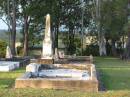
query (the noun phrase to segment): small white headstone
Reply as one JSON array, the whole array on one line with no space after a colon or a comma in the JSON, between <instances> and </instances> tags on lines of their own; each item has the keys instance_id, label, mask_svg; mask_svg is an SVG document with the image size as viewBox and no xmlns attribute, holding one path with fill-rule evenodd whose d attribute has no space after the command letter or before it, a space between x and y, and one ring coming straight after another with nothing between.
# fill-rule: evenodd
<instances>
[{"instance_id":1,"label":"small white headstone","mask_svg":"<svg viewBox=\"0 0 130 97\"><path fill-rule=\"evenodd\" d=\"M55 48L55 59L58 60L59 58L58 54L58 50L59 49Z\"/></svg>"},{"instance_id":2,"label":"small white headstone","mask_svg":"<svg viewBox=\"0 0 130 97\"><path fill-rule=\"evenodd\" d=\"M38 72L39 68L41 65L36 63L32 63L26 66L26 72Z\"/></svg>"},{"instance_id":3,"label":"small white headstone","mask_svg":"<svg viewBox=\"0 0 130 97\"><path fill-rule=\"evenodd\" d=\"M63 51L59 51L59 58L64 58L64 52Z\"/></svg>"},{"instance_id":4,"label":"small white headstone","mask_svg":"<svg viewBox=\"0 0 130 97\"><path fill-rule=\"evenodd\" d=\"M12 57L11 48L10 50L9 46L7 46L6 51L6 58L12 58Z\"/></svg>"}]
</instances>

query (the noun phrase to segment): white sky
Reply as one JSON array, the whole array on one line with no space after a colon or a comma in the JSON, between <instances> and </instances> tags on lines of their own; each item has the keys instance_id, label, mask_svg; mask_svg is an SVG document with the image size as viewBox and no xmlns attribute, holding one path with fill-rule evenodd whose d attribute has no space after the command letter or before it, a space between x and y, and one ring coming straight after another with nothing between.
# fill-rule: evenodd
<instances>
[{"instance_id":1,"label":"white sky","mask_svg":"<svg viewBox=\"0 0 130 97\"><path fill-rule=\"evenodd\" d=\"M8 27L0 18L0 29L2 29L3 31L3 29L7 30L8 28Z\"/></svg>"}]
</instances>

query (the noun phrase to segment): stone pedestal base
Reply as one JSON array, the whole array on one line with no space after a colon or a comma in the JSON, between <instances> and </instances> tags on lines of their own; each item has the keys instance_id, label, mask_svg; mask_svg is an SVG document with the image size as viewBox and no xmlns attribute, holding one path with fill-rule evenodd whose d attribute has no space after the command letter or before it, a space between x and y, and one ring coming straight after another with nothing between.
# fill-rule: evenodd
<instances>
[{"instance_id":1,"label":"stone pedestal base","mask_svg":"<svg viewBox=\"0 0 130 97\"><path fill-rule=\"evenodd\" d=\"M54 64L54 59L38 59L38 63L41 64Z\"/></svg>"},{"instance_id":2,"label":"stone pedestal base","mask_svg":"<svg viewBox=\"0 0 130 97\"><path fill-rule=\"evenodd\" d=\"M25 80L27 79L23 80L25 79L16 79L15 84L15 88L36 88L51 89L59 89L74 90L88 91L91 92L98 92L98 81L96 80L66 80L60 79L62 80L57 79L59 80L55 79L56 80L52 79L42 78L43 79L36 78L35 80L33 79Z\"/></svg>"}]
</instances>

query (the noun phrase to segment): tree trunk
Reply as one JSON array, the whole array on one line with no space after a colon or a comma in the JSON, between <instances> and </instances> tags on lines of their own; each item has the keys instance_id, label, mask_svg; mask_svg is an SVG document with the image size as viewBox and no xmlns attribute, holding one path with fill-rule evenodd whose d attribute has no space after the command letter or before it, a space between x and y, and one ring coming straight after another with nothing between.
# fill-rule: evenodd
<instances>
[{"instance_id":1,"label":"tree trunk","mask_svg":"<svg viewBox=\"0 0 130 97\"><path fill-rule=\"evenodd\" d=\"M12 17L12 27L11 40L11 47L12 55L15 56L16 54L15 48L16 36L16 6L15 2L16 4L15 0L13 0L13 3L12 1L13 5L12 14L13 12Z\"/></svg>"},{"instance_id":2,"label":"tree trunk","mask_svg":"<svg viewBox=\"0 0 130 97\"><path fill-rule=\"evenodd\" d=\"M106 54L106 42L104 36L105 35L101 35L99 39L99 52L100 56L105 56Z\"/></svg>"},{"instance_id":3,"label":"tree trunk","mask_svg":"<svg viewBox=\"0 0 130 97\"><path fill-rule=\"evenodd\" d=\"M116 40L112 39L112 52L113 56L117 56L117 53L115 45L115 41Z\"/></svg>"},{"instance_id":4,"label":"tree trunk","mask_svg":"<svg viewBox=\"0 0 130 97\"><path fill-rule=\"evenodd\" d=\"M25 15L24 18L24 45L23 56L27 56L28 54L28 29L29 25L28 20L28 16Z\"/></svg>"},{"instance_id":5,"label":"tree trunk","mask_svg":"<svg viewBox=\"0 0 130 97\"><path fill-rule=\"evenodd\" d=\"M126 50L123 57L125 57L122 59L130 59L130 31L128 33L128 38L126 48ZM130 30L130 28L128 29Z\"/></svg>"},{"instance_id":6,"label":"tree trunk","mask_svg":"<svg viewBox=\"0 0 130 97\"><path fill-rule=\"evenodd\" d=\"M102 29L101 26L102 28L101 23L101 11L100 13L101 9L101 2L102 1L98 0L96 2L96 13L97 27L98 32L99 46L99 52L100 56L105 56L106 54L106 43L104 35L104 33L102 33Z\"/></svg>"},{"instance_id":7,"label":"tree trunk","mask_svg":"<svg viewBox=\"0 0 130 97\"><path fill-rule=\"evenodd\" d=\"M56 37L56 43L55 47L58 48L58 39L59 29L59 25L57 25L56 30L56 34L55 39Z\"/></svg>"},{"instance_id":8,"label":"tree trunk","mask_svg":"<svg viewBox=\"0 0 130 97\"><path fill-rule=\"evenodd\" d=\"M68 35L69 33L68 40L69 40L68 45L68 53L71 55L75 53L74 38L75 34L74 29L74 27L69 27L69 31Z\"/></svg>"},{"instance_id":9,"label":"tree trunk","mask_svg":"<svg viewBox=\"0 0 130 97\"><path fill-rule=\"evenodd\" d=\"M51 34L52 40L53 44L52 42L53 46L52 44L53 54L55 54L55 45L56 43L55 38L56 34L55 27L52 22L51 26L52 24L51 29L52 36Z\"/></svg>"}]
</instances>

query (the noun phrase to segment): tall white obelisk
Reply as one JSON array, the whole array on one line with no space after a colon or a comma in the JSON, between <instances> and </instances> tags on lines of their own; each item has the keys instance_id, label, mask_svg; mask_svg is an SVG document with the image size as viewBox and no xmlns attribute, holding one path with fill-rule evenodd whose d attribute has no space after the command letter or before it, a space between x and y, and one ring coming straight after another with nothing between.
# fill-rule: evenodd
<instances>
[{"instance_id":1,"label":"tall white obelisk","mask_svg":"<svg viewBox=\"0 0 130 97\"><path fill-rule=\"evenodd\" d=\"M51 35L51 31L50 27L51 29L50 20L50 16L48 13L46 16L46 20L45 33L43 42L42 55L42 59L53 59L53 54L52 43Z\"/></svg>"}]
</instances>

